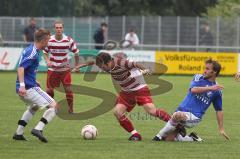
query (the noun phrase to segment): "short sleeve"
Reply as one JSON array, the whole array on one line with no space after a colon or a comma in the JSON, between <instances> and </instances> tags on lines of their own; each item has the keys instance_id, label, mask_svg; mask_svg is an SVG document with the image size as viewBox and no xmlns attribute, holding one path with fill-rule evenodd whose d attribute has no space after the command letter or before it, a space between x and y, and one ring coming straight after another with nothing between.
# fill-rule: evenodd
<instances>
[{"instance_id":1,"label":"short sleeve","mask_svg":"<svg viewBox=\"0 0 240 159\"><path fill-rule=\"evenodd\" d=\"M19 63L18 67L23 67L25 69L32 65L34 57L34 53L31 57L30 51L29 53L29 50L23 50L21 57L19 61Z\"/></svg>"},{"instance_id":2,"label":"short sleeve","mask_svg":"<svg viewBox=\"0 0 240 159\"><path fill-rule=\"evenodd\" d=\"M48 46L44 48L43 51L44 53L48 54L50 50Z\"/></svg>"},{"instance_id":3,"label":"short sleeve","mask_svg":"<svg viewBox=\"0 0 240 159\"><path fill-rule=\"evenodd\" d=\"M76 43L72 38L70 41L70 51L74 53L78 53L79 51L77 47Z\"/></svg>"},{"instance_id":4,"label":"short sleeve","mask_svg":"<svg viewBox=\"0 0 240 159\"><path fill-rule=\"evenodd\" d=\"M130 40L128 32L125 36L125 40Z\"/></svg>"},{"instance_id":5,"label":"short sleeve","mask_svg":"<svg viewBox=\"0 0 240 159\"><path fill-rule=\"evenodd\" d=\"M134 39L135 37L134 44L134 45L138 45L139 43L139 39L137 35L135 33L134 35Z\"/></svg>"},{"instance_id":6,"label":"short sleeve","mask_svg":"<svg viewBox=\"0 0 240 159\"><path fill-rule=\"evenodd\" d=\"M24 59L20 61L19 66L19 67L23 67L25 69L32 65L32 59Z\"/></svg>"},{"instance_id":7,"label":"short sleeve","mask_svg":"<svg viewBox=\"0 0 240 159\"><path fill-rule=\"evenodd\" d=\"M194 75L194 77L192 81L191 82L189 90L190 89L192 89L190 88L201 86L201 84L200 80L203 79L203 75L199 74L195 74L197 75Z\"/></svg>"}]
</instances>

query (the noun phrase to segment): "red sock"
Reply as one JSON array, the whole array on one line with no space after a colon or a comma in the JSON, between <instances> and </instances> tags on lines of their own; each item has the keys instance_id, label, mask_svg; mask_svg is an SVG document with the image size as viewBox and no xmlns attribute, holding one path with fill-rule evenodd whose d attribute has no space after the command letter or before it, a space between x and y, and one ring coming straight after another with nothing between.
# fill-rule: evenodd
<instances>
[{"instance_id":1,"label":"red sock","mask_svg":"<svg viewBox=\"0 0 240 159\"><path fill-rule=\"evenodd\" d=\"M66 93L66 97L68 104L68 112L73 113L73 93L72 92L68 92Z\"/></svg>"},{"instance_id":2,"label":"red sock","mask_svg":"<svg viewBox=\"0 0 240 159\"><path fill-rule=\"evenodd\" d=\"M46 90L47 94L53 98L54 98L54 91L52 90L47 90L47 92Z\"/></svg>"},{"instance_id":3,"label":"red sock","mask_svg":"<svg viewBox=\"0 0 240 159\"><path fill-rule=\"evenodd\" d=\"M157 109L156 112L156 117L158 117L162 120L166 122L170 120L171 118L171 117L167 112L162 109Z\"/></svg>"},{"instance_id":4,"label":"red sock","mask_svg":"<svg viewBox=\"0 0 240 159\"><path fill-rule=\"evenodd\" d=\"M134 129L134 128L130 120L124 115L119 119L120 126L121 125L127 132L131 133Z\"/></svg>"}]
</instances>

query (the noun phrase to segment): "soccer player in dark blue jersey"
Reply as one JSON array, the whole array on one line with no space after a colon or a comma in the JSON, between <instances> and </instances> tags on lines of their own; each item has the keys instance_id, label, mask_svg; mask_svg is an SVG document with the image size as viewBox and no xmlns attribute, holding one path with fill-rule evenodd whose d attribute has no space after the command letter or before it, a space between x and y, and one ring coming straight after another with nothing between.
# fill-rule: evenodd
<instances>
[{"instance_id":1,"label":"soccer player in dark blue jersey","mask_svg":"<svg viewBox=\"0 0 240 159\"><path fill-rule=\"evenodd\" d=\"M41 141L46 143L47 139L43 136L42 132L44 127L48 123L53 119L57 112L58 106L54 99L52 98L45 92L41 89L36 81L36 75L39 64L40 50L44 49L47 45L50 37L50 32L44 29L40 29L35 32L34 37L34 43L30 44L28 47L23 50L20 61L19 60L18 73L16 83L16 90L21 100L25 102L28 106L27 110L24 113L21 118L18 122L18 126L16 132L13 137L14 140L27 140L23 135L24 129L27 124L32 118L38 109L42 109L46 107L48 108L44 113L42 118L36 126L31 132L34 136L38 137Z\"/></svg>"},{"instance_id":2,"label":"soccer player in dark blue jersey","mask_svg":"<svg viewBox=\"0 0 240 159\"><path fill-rule=\"evenodd\" d=\"M160 131L152 140L159 141L168 139L168 134L172 133L176 130L176 126L179 124L187 128L190 128L198 125L206 111L212 103L216 112L217 120L218 124L219 132L222 135L227 139L229 139L228 135L225 132L223 125L222 97L221 91L224 87L216 83L216 79L219 74L221 69L221 65L216 61L210 59L205 62L205 69L203 74L196 74L191 82L189 90L187 95L179 106L173 114L171 119L167 123L164 128L160 130ZM202 139L195 134L197 133L192 133L184 137L178 133L173 140L178 141L201 141Z\"/></svg>"}]
</instances>

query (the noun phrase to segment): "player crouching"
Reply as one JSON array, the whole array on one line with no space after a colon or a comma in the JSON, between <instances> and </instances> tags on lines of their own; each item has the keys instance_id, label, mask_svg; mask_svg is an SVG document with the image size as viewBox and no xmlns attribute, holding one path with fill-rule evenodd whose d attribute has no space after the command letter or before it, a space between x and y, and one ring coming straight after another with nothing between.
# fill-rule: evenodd
<instances>
[{"instance_id":1,"label":"player crouching","mask_svg":"<svg viewBox=\"0 0 240 159\"><path fill-rule=\"evenodd\" d=\"M195 126L199 124L202 118L206 111L212 103L216 112L217 121L218 125L219 133L228 140L229 138L225 131L223 125L222 97L222 92L223 86L217 84L216 79L219 74L221 69L221 65L216 61L210 59L205 62L205 69L203 75L199 74L195 75L192 81L187 95L176 111L172 116L172 117L160 131L153 139L155 141L169 140L180 141L202 141L201 137L198 137L196 133L192 133L189 135L183 136L176 133L176 126L180 124L185 127L190 128Z\"/></svg>"}]
</instances>

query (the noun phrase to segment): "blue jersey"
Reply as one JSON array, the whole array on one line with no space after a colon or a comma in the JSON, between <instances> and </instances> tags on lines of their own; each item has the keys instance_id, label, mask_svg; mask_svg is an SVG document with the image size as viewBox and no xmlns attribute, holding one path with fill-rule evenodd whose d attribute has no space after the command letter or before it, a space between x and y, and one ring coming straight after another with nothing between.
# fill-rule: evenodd
<instances>
[{"instance_id":1,"label":"blue jersey","mask_svg":"<svg viewBox=\"0 0 240 159\"><path fill-rule=\"evenodd\" d=\"M196 117L201 118L205 113L209 106L213 103L214 109L217 111L221 111L222 109L222 95L221 91L211 91L204 93L198 94L194 94L191 92L191 88L196 87L203 87L216 85L216 82L212 82L206 79L205 79L203 75L198 74L194 76L194 78L191 83L189 91L187 95L176 111L179 111L190 112L196 116Z\"/></svg>"},{"instance_id":2,"label":"blue jersey","mask_svg":"<svg viewBox=\"0 0 240 159\"><path fill-rule=\"evenodd\" d=\"M39 51L33 43L28 46L28 47L23 50L19 63L19 66L17 67L23 67L24 69L24 78L25 88L27 89L38 86L37 85L36 78L36 74L39 64ZM16 85L16 91L18 92L20 86L19 81L17 76Z\"/></svg>"}]
</instances>

